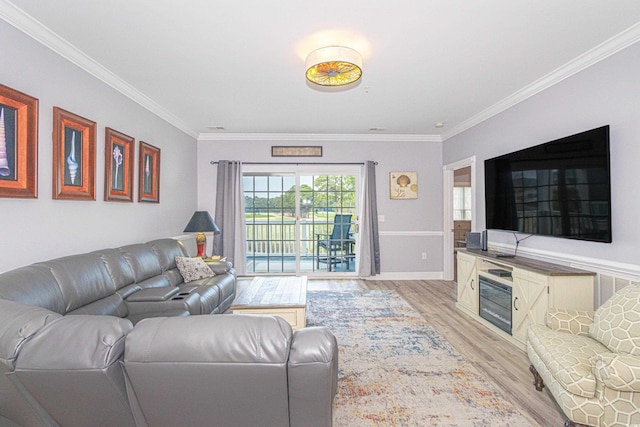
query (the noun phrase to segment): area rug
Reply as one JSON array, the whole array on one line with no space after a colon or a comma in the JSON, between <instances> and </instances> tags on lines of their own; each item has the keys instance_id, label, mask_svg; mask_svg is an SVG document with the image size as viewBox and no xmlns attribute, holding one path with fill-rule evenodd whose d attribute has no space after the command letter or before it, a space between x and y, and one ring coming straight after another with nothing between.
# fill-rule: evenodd
<instances>
[{"instance_id":1,"label":"area rug","mask_svg":"<svg viewBox=\"0 0 640 427\"><path fill-rule=\"evenodd\" d=\"M334 426L465 426L531 426L527 420L490 382L486 380L436 331L394 291L348 291L344 292L310 291L308 297L307 326L321 325L330 328L337 338L339 346L339 373L338 392L334 402Z\"/></svg>"}]
</instances>

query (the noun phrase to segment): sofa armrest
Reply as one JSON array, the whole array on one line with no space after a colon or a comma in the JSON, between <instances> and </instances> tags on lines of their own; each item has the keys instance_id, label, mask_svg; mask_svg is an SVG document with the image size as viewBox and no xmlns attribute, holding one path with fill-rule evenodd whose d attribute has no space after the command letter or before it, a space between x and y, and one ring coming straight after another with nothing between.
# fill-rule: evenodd
<instances>
[{"instance_id":1,"label":"sofa armrest","mask_svg":"<svg viewBox=\"0 0 640 427\"><path fill-rule=\"evenodd\" d=\"M547 311L545 318L545 322L546 326L555 331L565 332L577 335L587 336L589 332L589 326L593 323L594 315L594 311L586 311L552 308Z\"/></svg>"},{"instance_id":2,"label":"sofa armrest","mask_svg":"<svg viewBox=\"0 0 640 427\"><path fill-rule=\"evenodd\" d=\"M9 370L13 370L16 359L23 345L49 324L62 316L47 309L39 307L25 305L13 301L0 299L0 362L8 367ZM1 367L0 372L4 372Z\"/></svg>"},{"instance_id":3,"label":"sofa armrest","mask_svg":"<svg viewBox=\"0 0 640 427\"><path fill-rule=\"evenodd\" d=\"M183 295L181 291L166 300L150 301L130 301L130 299L125 300L127 307L128 313L127 317L138 320L147 317L160 317L164 316L169 317L176 316L178 312L187 311L191 314L201 314L201 302L198 294L183 292L187 295ZM163 312L167 313L164 315L160 314Z\"/></svg>"},{"instance_id":4,"label":"sofa armrest","mask_svg":"<svg viewBox=\"0 0 640 427\"><path fill-rule=\"evenodd\" d=\"M23 388L25 395L30 395L56 422L55 426L83 426L95 425L98 419L102 425L119 426L130 426L134 424L127 398L122 370L119 363L125 350L125 337L133 328L131 321L113 316L101 315L74 315L57 318L40 331L24 345L16 361L15 377Z\"/></svg>"},{"instance_id":5,"label":"sofa armrest","mask_svg":"<svg viewBox=\"0 0 640 427\"><path fill-rule=\"evenodd\" d=\"M49 370L53 371L102 369L115 363L124 354L125 337L133 328L132 323L128 320L112 316L80 315L59 317L51 322L29 341L25 343L16 363L16 370Z\"/></svg>"},{"instance_id":6,"label":"sofa armrest","mask_svg":"<svg viewBox=\"0 0 640 427\"><path fill-rule=\"evenodd\" d=\"M636 392L640 392L640 357L632 355L619 353L604 353L594 356L595 373L597 380L603 382L606 387L619 391Z\"/></svg>"},{"instance_id":7,"label":"sofa armrest","mask_svg":"<svg viewBox=\"0 0 640 427\"><path fill-rule=\"evenodd\" d=\"M169 287L162 287L148 288L142 289L130 295L126 300L128 302L141 302L164 301L169 300L179 292L179 288L171 286Z\"/></svg>"},{"instance_id":8,"label":"sofa armrest","mask_svg":"<svg viewBox=\"0 0 640 427\"><path fill-rule=\"evenodd\" d=\"M225 274L232 270L233 266L231 262L223 261L206 261L206 263L209 267L216 275L220 275Z\"/></svg>"},{"instance_id":9,"label":"sofa armrest","mask_svg":"<svg viewBox=\"0 0 640 427\"><path fill-rule=\"evenodd\" d=\"M332 426L332 402L337 390L338 370L338 347L336 337L325 327L310 327L296 331L293 336L288 363L290 411L291 427L314 425L312 426Z\"/></svg>"}]
</instances>

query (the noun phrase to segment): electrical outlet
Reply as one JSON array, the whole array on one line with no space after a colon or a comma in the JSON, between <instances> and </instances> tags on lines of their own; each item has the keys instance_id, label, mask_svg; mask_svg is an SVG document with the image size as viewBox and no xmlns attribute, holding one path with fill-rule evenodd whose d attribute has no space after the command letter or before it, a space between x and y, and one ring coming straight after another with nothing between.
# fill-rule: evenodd
<instances>
[{"instance_id":1,"label":"electrical outlet","mask_svg":"<svg viewBox=\"0 0 640 427\"><path fill-rule=\"evenodd\" d=\"M427 254L426 252L422 252L421 257L422 260L426 260L427 258Z\"/></svg>"},{"instance_id":2,"label":"electrical outlet","mask_svg":"<svg viewBox=\"0 0 640 427\"><path fill-rule=\"evenodd\" d=\"M385 215L378 215L378 222L385 222Z\"/></svg>"}]
</instances>

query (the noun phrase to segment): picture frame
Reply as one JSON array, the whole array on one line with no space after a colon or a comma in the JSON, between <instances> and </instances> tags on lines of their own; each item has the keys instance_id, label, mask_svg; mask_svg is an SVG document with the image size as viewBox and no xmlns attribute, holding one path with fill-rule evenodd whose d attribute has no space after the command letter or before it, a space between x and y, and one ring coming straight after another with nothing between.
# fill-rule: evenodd
<instances>
[{"instance_id":1,"label":"picture frame","mask_svg":"<svg viewBox=\"0 0 640 427\"><path fill-rule=\"evenodd\" d=\"M138 201L142 202L159 203L160 181L160 157L161 151L160 149L142 141L139 142L139 192Z\"/></svg>"},{"instance_id":2,"label":"picture frame","mask_svg":"<svg viewBox=\"0 0 640 427\"><path fill-rule=\"evenodd\" d=\"M105 186L104 201L133 202L134 161L135 157L135 139L116 130L107 127L105 130Z\"/></svg>"},{"instance_id":3,"label":"picture frame","mask_svg":"<svg viewBox=\"0 0 640 427\"><path fill-rule=\"evenodd\" d=\"M418 199L418 187L417 172L389 172L390 199L397 200Z\"/></svg>"},{"instance_id":4,"label":"picture frame","mask_svg":"<svg viewBox=\"0 0 640 427\"><path fill-rule=\"evenodd\" d=\"M96 122L57 107L53 107L53 199L74 200L95 200L95 173L96 151Z\"/></svg>"},{"instance_id":5,"label":"picture frame","mask_svg":"<svg viewBox=\"0 0 640 427\"><path fill-rule=\"evenodd\" d=\"M0 85L0 197L15 198L37 198L38 142L38 99L1 84Z\"/></svg>"},{"instance_id":6,"label":"picture frame","mask_svg":"<svg viewBox=\"0 0 640 427\"><path fill-rule=\"evenodd\" d=\"M323 157L323 146L271 146L271 157Z\"/></svg>"}]
</instances>

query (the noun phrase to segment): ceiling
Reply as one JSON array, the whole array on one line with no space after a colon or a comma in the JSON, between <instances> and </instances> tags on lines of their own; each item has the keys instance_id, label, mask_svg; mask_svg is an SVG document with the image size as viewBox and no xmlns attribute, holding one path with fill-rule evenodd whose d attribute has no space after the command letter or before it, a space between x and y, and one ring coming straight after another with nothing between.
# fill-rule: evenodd
<instances>
[{"instance_id":1,"label":"ceiling","mask_svg":"<svg viewBox=\"0 0 640 427\"><path fill-rule=\"evenodd\" d=\"M245 0L225 1L203 0L82 0L0 0L0 16L108 83L189 134L212 139L251 134L400 135L422 139L443 140L466 129L640 39L640 0L397 0L393 1L367 0L309 2L297 0ZM304 81L304 58L311 50L336 43L358 49L363 57L363 77L358 83L339 90L322 90ZM439 121L445 124L440 129L433 125Z\"/></svg>"}]
</instances>

